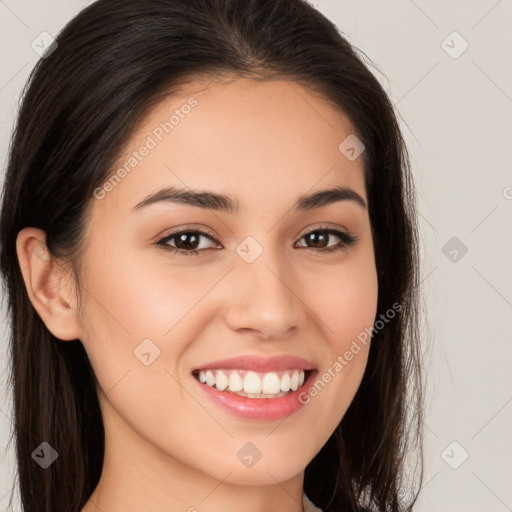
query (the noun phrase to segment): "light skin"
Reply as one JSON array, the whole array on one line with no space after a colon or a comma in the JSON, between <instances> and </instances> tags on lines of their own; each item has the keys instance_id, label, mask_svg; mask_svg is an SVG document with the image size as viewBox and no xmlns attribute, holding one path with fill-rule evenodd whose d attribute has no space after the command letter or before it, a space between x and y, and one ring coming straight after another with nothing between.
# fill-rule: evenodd
<instances>
[{"instance_id":1,"label":"light skin","mask_svg":"<svg viewBox=\"0 0 512 512\"><path fill-rule=\"evenodd\" d=\"M291 354L315 363L320 375L350 348L352 340L375 320L378 287L368 209L348 198L305 211L292 208L300 196L340 186L356 191L367 204L362 157L350 162L337 147L353 131L347 118L324 99L296 83L283 80L263 81L236 79L229 82L196 82L162 101L141 121L113 172L151 136L158 142L128 175L100 199L92 199L79 287L67 264L44 257L44 231L27 227L18 234L17 250L27 290L32 303L50 331L62 341L78 339L83 343L101 387L98 391L106 432L105 460L100 481L83 512L165 512L171 511L226 512L302 511L304 470L341 421L359 386L367 364L368 344L306 405L283 420L251 420L237 417L208 400L190 372L210 361L242 355L269 356ZM170 186L225 194L240 203L236 213L162 201L134 210L134 206L159 189ZM180 246L176 237L167 241L168 246L198 248L199 255L174 254L155 242L184 228L214 233L213 239L202 235L199 246L190 239ZM192 96L198 103L160 142L152 132ZM133 353L145 338L159 348L160 355L147 367ZM235 249L250 235L264 251L250 264ZM263 454L253 467L245 467L236 454L249 441ZM324 229L335 229L356 236L356 242L339 251L324 252L344 241ZM324 241L315 243L307 233L323 229ZM82 310L78 309L77 295L82 297Z\"/></svg>"}]
</instances>

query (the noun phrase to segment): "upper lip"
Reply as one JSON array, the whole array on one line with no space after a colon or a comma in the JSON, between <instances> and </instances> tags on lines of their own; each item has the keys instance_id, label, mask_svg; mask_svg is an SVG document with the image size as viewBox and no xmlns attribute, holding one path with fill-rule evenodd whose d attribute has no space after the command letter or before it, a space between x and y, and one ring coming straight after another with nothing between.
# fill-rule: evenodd
<instances>
[{"instance_id":1,"label":"upper lip","mask_svg":"<svg viewBox=\"0 0 512 512\"><path fill-rule=\"evenodd\" d=\"M264 372L279 371L291 369L296 369L311 370L316 369L315 365L305 359L291 355L279 355L271 357L266 357L245 355L232 358L219 360L208 363L196 368L195 370L218 369L240 369L249 370L257 372Z\"/></svg>"}]
</instances>

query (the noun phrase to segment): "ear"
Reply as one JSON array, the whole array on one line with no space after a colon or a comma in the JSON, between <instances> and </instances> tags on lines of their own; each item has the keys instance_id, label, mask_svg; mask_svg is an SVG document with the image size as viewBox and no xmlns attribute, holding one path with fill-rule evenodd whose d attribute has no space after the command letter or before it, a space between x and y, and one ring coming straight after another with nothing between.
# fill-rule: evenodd
<instances>
[{"instance_id":1,"label":"ear","mask_svg":"<svg viewBox=\"0 0 512 512\"><path fill-rule=\"evenodd\" d=\"M72 274L61 261L51 257L46 246L46 233L38 228L29 227L22 229L18 234L16 244L18 260L29 298L37 312L51 333L56 337L62 340L72 340L80 338L81 332L78 316L75 289L75 280Z\"/></svg>"}]
</instances>

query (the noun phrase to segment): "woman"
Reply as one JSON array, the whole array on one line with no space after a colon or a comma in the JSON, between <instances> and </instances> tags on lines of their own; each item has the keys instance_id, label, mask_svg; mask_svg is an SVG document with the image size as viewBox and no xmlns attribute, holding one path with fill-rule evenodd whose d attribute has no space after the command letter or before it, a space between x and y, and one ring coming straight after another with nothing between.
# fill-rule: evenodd
<instances>
[{"instance_id":1,"label":"woman","mask_svg":"<svg viewBox=\"0 0 512 512\"><path fill-rule=\"evenodd\" d=\"M65 511L310 511L411 510L418 494L406 488L405 458L415 440L421 446L422 400L417 319L418 263L414 192L407 153L391 103L381 86L333 24L303 0L101 0L90 5L66 26L30 77L11 146L1 212L1 265L12 324L12 383L20 493L24 510Z\"/></svg>"}]
</instances>

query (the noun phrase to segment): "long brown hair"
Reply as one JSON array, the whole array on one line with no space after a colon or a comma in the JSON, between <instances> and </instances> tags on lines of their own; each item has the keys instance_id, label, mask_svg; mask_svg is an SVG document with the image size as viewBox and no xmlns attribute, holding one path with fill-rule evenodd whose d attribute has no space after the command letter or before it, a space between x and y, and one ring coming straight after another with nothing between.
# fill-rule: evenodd
<instances>
[{"instance_id":1,"label":"long brown hair","mask_svg":"<svg viewBox=\"0 0 512 512\"><path fill-rule=\"evenodd\" d=\"M27 83L10 148L1 209L0 267L6 288L11 331L9 384L13 392L15 443L21 501L24 512L80 512L100 479L104 452L104 429L95 386L95 375L80 340L63 343L50 333L30 302L18 264L15 245L18 231L30 225L46 231L47 248L52 256L69 259L76 266L81 251L86 211L96 187L104 182L135 125L159 98L192 77L243 76L290 79L319 93L347 115L365 146L364 169L378 276L378 318L398 303L401 311L382 329L374 331L366 371L357 393L339 426L305 471L304 489L313 502L326 512L363 510L364 506L391 512L411 510L418 493L406 474L406 456L417 447L421 482L423 478L423 389L419 329L419 261L414 187L407 152L392 103L376 78L336 26L304 0L99 0L82 11L58 34L56 49L38 61ZM43 470L30 455L45 440L62 455L49 467Z\"/></svg>"}]
</instances>

